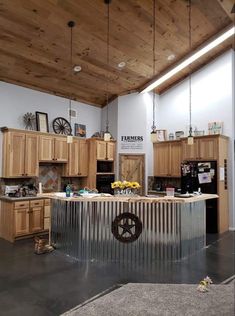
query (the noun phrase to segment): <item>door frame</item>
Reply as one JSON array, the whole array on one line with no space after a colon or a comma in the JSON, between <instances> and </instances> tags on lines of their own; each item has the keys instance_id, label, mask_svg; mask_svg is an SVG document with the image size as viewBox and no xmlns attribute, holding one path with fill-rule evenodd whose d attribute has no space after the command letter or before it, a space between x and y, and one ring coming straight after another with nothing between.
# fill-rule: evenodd
<instances>
[{"instance_id":1,"label":"door frame","mask_svg":"<svg viewBox=\"0 0 235 316\"><path fill-rule=\"evenodd\" d=\"M145 170L145 166L146 158L145 160L146 155L145 154L125 153L119 153L119 170L118 175L119 173L119 179L121 179L121 160L122 156L135 156L142 157L143 161L143 165L142 169L143 177L142 183L140 183L141 186L143 190L141 191L143 191L143 195L145 195L146 191L145 192L146 181L145 176L146 178Z\"/></svg>"}]
</instances>

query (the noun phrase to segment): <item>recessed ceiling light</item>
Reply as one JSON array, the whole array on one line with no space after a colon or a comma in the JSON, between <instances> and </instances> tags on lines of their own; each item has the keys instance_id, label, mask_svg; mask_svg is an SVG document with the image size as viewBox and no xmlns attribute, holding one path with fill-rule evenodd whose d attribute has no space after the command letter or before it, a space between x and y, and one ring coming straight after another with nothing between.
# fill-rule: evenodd
<instances>
[{"instance_id":1,"label":"recessed ceiling light","mask_svg":"<svg viewBox=\"0 0 235 316\"><path fill-rule=\"evenodd\" d=\"M167 59L169 61L171 61L175 59L175 55L173 54L172 54L168 56Z\"/></svg>"},{"instance_id":2,"label":"recessed ceiling light","mask_svg":"<svg viewBox=\"0 0 235 316\"><path fill-rule=\"evenodd\" d=\"M223 42L227 39L235 34L235 26L230 27L230 28L220 35L213 40L206 44L201 48L185 59L176 66L160 77L153 81L144 88L141 92L142 93L149 92L163 83L183 69L184 69L202 56L204 55Z\"/></svg>"},{"instance_id":3,"label":"recessed ceiling light","mask_svg":"<svg viewBox=\"0 0 235 316\"><path fill-rule=\"evenodd\" d=\"M83 68L79 65L75 65L73 69L75 71L73 72L77 72L76 73L81 71L82 69Z\"/></svg>"},{"instance_id":4,"label":"recessed ceiling light","mask_svg":"<svg viewBox=\"0 0 235 316\"><path fill-rule=\"evenodd\" d=\"M123 62L121 62L118 64L118 68L123 68L127 65L126 64L123 60Z\"/></svg>"}]
</instances>

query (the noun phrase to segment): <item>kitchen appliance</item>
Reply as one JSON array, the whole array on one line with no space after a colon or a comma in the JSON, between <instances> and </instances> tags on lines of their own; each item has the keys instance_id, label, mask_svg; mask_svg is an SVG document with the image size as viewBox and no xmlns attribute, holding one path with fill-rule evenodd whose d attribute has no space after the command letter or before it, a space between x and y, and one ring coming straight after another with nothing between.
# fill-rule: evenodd
<instances>
[{"instance_id":1,"label":"kitchen appliance","mask_svg":"<svg viewBox=\"0 0 235 316\"><path fill-rule=\"evenodd\" d=\"M19 190L19 186L17 185L6 185L5 187L5 191L4 193L6 196L13 197L17 196Z\"/></svg>"},{"instance_id":2,"label":"kitchen appliance","mask_svg":"<svg viewBox=\"0 0 235 316\"><path fill-rule=\"evenodd\" d=\"M25 185L9 185L11 186L6 185L5 188L4 194L9 197L13 197L15 198L19 197L36 196L37 194L37 188L32 184L29 184Z\"/></svg>"},{"instance_id":3,"label":"kitchen appliance","mask_svg":"<svg viewBox=\"0 0 235 316\"><path fill-rule=\"evenodd\" d=\"M97 175L96 185L96 189L97 189L99 193L107 193L112 194L114 193L112 188L111 187L111 183L114 182L115 177L113 176L115 175Z\"/></svg>"},{"instance_id":4,"label":"kitchen appliance","mask_svg":"<svg viewBox=\"0 0 235 316\"><path fill-rule=\"evenodd\" d=\"M217 165L216 161L186 161L181 164L181 193L184 194L189 193L198 192L209 194L217 194ZM217 233L218 229L217 212L218 212L217 199L206 200L206 233Z\"/></svg>"}]
</instances>

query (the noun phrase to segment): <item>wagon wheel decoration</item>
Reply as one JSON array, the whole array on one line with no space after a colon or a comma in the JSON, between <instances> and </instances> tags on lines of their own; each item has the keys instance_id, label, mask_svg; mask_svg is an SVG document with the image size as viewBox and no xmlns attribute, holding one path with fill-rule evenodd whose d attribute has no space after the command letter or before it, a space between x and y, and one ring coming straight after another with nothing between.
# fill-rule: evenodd
<instances>
[{"instance_id":1,"label":"wagon wheel decoration","mask_svg":"<svg viewBox=\"0 0 235 316\"><path fill-rule=\"evenodd\" d=\"M62 117L58 117L54 119L52 123L53 129L56 134L72 135L71 134L72 131L70 123L64 118Z\"/></svg>"},{"instance_id":2,"label":"wagon wheel decoration","mask_svg":"<svg viewBox=\"0 0 235 316\"><path fill-rule=\"evenodd\" d=\"M126 212L117 216L112 223L112 232L115 238L120 241L124 243L128 243L133 242L138 239L140 235L142 232L142 224L138 217L135 215L131 213Z\"/></svg>"}]
</instances>

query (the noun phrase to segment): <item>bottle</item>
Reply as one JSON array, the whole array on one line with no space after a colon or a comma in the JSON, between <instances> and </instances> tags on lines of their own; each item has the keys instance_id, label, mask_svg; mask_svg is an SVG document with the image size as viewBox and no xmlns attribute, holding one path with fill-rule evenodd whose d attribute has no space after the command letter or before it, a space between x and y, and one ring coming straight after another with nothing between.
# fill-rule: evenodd
<instances>
[{"instance_id":1,"label":"bottle","mask_svg":"<svg viewBox=\"0 0 235 316\"><path fill-rule=\"evenodd\" d=\"M70 197L71 193L71 189L69 184L67 184L66 189L66 197Z\"/></svg>"}]
</instances>

